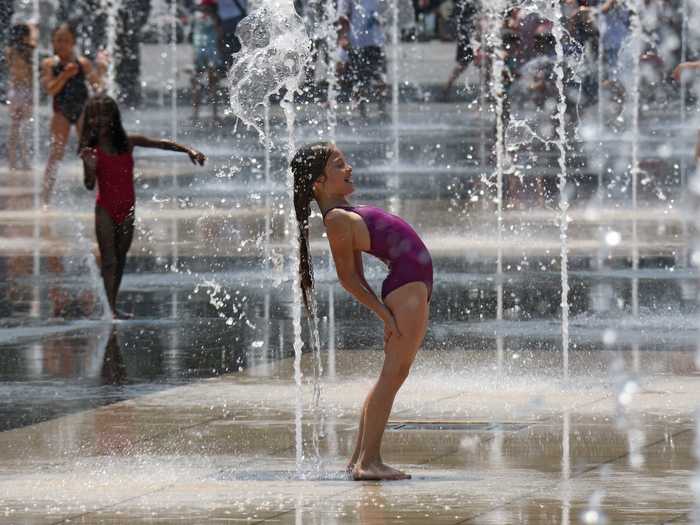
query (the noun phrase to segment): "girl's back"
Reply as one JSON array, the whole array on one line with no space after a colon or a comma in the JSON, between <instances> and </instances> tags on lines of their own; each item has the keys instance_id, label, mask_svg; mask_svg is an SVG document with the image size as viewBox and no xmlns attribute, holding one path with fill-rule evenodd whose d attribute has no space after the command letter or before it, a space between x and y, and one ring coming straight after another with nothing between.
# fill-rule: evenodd
<instances>
[{"instance_id":1,"label":"girl's back","mask_svg":"<svg viewBox=\"0 0 700 525\"><path fill-rule=\"evenodd\" d=\"M17 86L32 86L32 77L31 54L28 54L23 51L13 47L8 47L6 52L9 74L10 84Z\"/></svg>"},{"instance_id":2,"label":"girl's back","mask_svg":"<svg viewBox=\"0 0 700 525\"><path fill-rule=\"evenodd\" d=\"M10 33L9 44L5 51L6 60L8 65L9 78L11 86L20 87L32 86L32 64L34 47L32 41L31 30L29 26L25 24L17 24L12 27Z\"/></svg>"}]
</instances>

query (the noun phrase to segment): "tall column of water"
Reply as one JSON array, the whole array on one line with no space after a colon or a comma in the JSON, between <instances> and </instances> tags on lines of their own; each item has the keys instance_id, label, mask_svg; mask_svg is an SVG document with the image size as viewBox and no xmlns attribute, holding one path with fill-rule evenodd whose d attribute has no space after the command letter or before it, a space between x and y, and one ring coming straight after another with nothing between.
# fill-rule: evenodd
<instances>
[{"instance_id":1,"label":"tall column of water","mask_svg":"<svg viewBox=\"0 0 700 525\"><path fill-rule=\"evenodd\" d=\"M294 366L295 382L297 386L295 428L297 473L299 477L303 476L303 431L302 426L303 404L303 374L301 369L302 347L303 349L301 318L301 309L302 301L300 287L300 277L297 270L298 266L297 245L296 236L290 234L290 243L291 265L293 273L293 299L292 316L294 336ZM322 368L315 302L313 301L313 315L309 325L313 353L314 373L312 389L312 414L314 418L314 425L312 437L312 445L319 463L313 466L316 470L320 469L320 456L319 431L321 425L319 412L320 408L320 380L322 373ZM295 91L289 90L282 103L286 119L288 135L287 139L288 155L288 163L296 151L295 139L295 129L296 113L292 99ZM287 168L287 185L290 195L290 212L288 216L288 228L290 232L297 230L293 199L294 178L291 169Z\"/></svg>"},{"instance_id":2,"label":"tall column of water","mask_svg":"<svg viewBox=\"0 0 700 525\"><path fill-rule=\"evenodd\" d=\"M563 38L561 5L558 0L551 0L553 26L552 31L555 41L556 63L554 69L558 97L556 105L557 109L556 143L559 151L558 161L559 169L559 178L558 182L559 200L560 251L561 269L561 306L562 318L561 323L563 367L565 381L569 379L569 311L568 294L569 290L568 273L568 214L569 204L567 192L567 152L568 146L566 134L566 94L564 86L564 73L565 59L562 42Z\"/></svg>"},{"instance_id":3,"label":"tall column of water","mask_svg":"<svg viewBox=\"0 0 700 525\"><path fill-rule=\"evenodd\" d=\"M271 186L271 167L270 163L271 145L270 131L269 98L264 101L264 141L265 145L264 158L265 201L264 247L264 267L269 270L270 260L270 247L273 207L272 209L272 199L270 198Z\"/></svg>"},{"instance_id":4,"label":"tall column of water","mask_svg":"<svg viewBox=\"0 0 700 525\"><path fill-rule=\"evenodd\" d=\"M177 120L178 116L177 109L177 75L178 71L177 64L177 29L178 25L177 0L171 0L171 52L170 50L172 88L171 95L171 132L172 140L177 140L178 132ZM173 180L174 185L177 185L177 179Z\"/></svg>"},{"instance_id":5,"label":"tall column of water","mask_svg":"<svg viewBox=\"0 0 700 525\"><path fill-rule=\"evenodd\" d=\"M108 57L106 80L106 93L111 97L115 98L117 95L116 91L115 72L115 58L117 23L118 9L117 0L101 0L101 4L102 10L106 17L106 49Z\"/></svg>"},{"instance_id":6,"label":"tall column of water","mask_svg":"<svg viewBox=\"0 0 700 525\"><path fill-rule=\"evenodd\" d=\"M336 143L337 125L337 78L334 65L335 57L333 51L337 46L337 35L335 25L337 17L336 8L336 4L334 0L327 0L324 11L325 17L324 21L325 31L325 36L328 64L326 71L326 77L328 89L327 94L327 109L326 113L329 142Z\"/></svg>"},{"instance_id":7,"label":"tall column of water","mask_svg":"<svg viewBox=\"0 0 700 525\"><path fill-rule=\"evenodd\" d=\"M502 0L495 0L488 5L489 27L487 41L492 50L491 54L492 60L490 90L495 103L496 117L496 139L495 143L496 163L497 249L496 287L497 297L497 320L502 320L503 304L503 178L505 154L503 115L504 103L503 73L504 69L502 34L502 17L506 3Z\"/></svg>"},{"instance_id":8,"label":"tall column of water","mask_svg":"<svg viewBox=\"0 0 700 525\"><path fill-rule=\"evenodd\" d=\"M570 441L570 413L568 409L563 412L562 437L562 458L561 462L562 496L562 513L560 523L563 525L567 525L570 523L571 501L571 464Z\"/></svg>"},{"instance_id":9,"label":"tall column of water","mask_svg":"<svg viewBox=\"0 0 700 525\"><path fill-rule=\"evenodd\" d=\"M681 199L685 199L687 184L687 157L685 153L687 142L685 139L685 134L687 118L686 97L686 88L687 90L685 75L681 75L680 82L680 132L681 140L680 177ZM681 11L682 22L681 23L681 63L686 62L687 58L688 30L688 4L687 0L682 0ZM683 215L682 222L682 230L683 240L680 261L676 262L682 267L685 267L688 262L688 222Z\"/></svg>"},{"instance_id":10,"label":"tall column of water","mask_svg":"<svg viewBox=\"0 0 700 525\"><path fill-rule=\"evenodd\" d=\"M302 418L304 405L303 400L303 376L301 368L301 363L303 344L302 338L301 311L302 298L300 288L300 277L297 270L299 263L297 252L296 236L291 233L297 230L293 197L294 179L291 168L287 168L287 186L289 193L290 210L288 215L286 228L289 232L290 246L290 263L293 275L292 284L293 301L292 306L292 318L294 341L293 345L294 353L294 377L296 386L295 407L295 443L297 476L302 478L304 455ZM294 92L288 93L282 103L286 119L288 135L287 143L288 153L288 161L291 161L295 148L294 132L295 118L295 112L292 99Z\"/></svg>"},{"instance_id":11,"label":"tall column of water","mask_svg":"<svg viewBox=\"0 0 700 525\"><path fill-rule=\"evenodd\" d=\"M160 60L159 71L164 73L165 65L165 59L166 53L164 49L167 43L167 36L164 29L163 18L168 9L165 5L165 0L153 0L152 13L156 21L156 32L161 49L160 54ZM165 107L165 91L167 88L166 82L159 82L158 91L158 107Z\"/></svg>"},{"instance_id":12,"label":"tall column of water","mask_svg":"<svg viewBox=\"0 0 700 525\"><path fill-rule=\"evenodd\" d=\"M605 112L604 99L603 84L605 72L604 61L603 37L606 29L604 13L599 8L597 13L598 33L597 66L597 132L599 141L598 146L600 152L604 152L604 110ZM598 213L597 213L600 224L598 228L599 244L599 248L597 254L597 268L602 270L605 251L604 240L604 231L602 225L603 206L605 198L604 178L605 162L605 155L599 155L597 159L597 194L596 194Z\"/></svg>"},{"instance_id":13,"label":"tall column of water","mask_svg":"<svg viewBox=\"0 0 700 525\"><path fill-rule=\"evenodd\" d=\"M177 112L177 29L178 25L177 0L171 0L170 52L171 72L171 101L170 128L171 140L177 141L178 137ZM177 212L177 194L173 191L172 205L173 203L172 238L173 262L171 266L171 270L177 272L179 263L179 250L178 246L179 238L179 230ZM177 291L173 289L171 300L171 316L175 319L178 315L178 302ZM178 183L176 169L174 161L171 163L172 177L172 185L177 189Z\"/></svg>"},{"instance_id":14,"label":"tall column of water","mask_svg":"<svg viewBox=\"0 0 700 525\"><path fill-rule=\"evenodd\" d=\"M335 379L336 375L336 350L335 315L334 286L331 282L328 287L328 366L327 376L331 379Z\"/></svg>"},{"instance_id":15,"label":"tall column of water","mask_svg":"<svg viewBox=\"0 0 700 525\"><path fill-rule=\"evenodd\" d=\"M399 197L400 185L399 165L400 161L400 133L399 128L400 124L399 91L400 82L399 59L400 55L399 42L399 17L398 0L392 0L391 7L391 51L392 85L392 166L391 175L389 179L389 184L392 194L390 197L390 209L392 213L400 214L400 201Z\"/></svg>"},{"instance_id":16,"label":"tall column of water","mask_svg":"<svg viewBox=\"0 0 700 525\"><path fill-rule=\"evenodd\" d=\"M265 121L265 115L260 115L260 105L265 105L271 96L284 88L286 93L281 105L285 115L287 127L287 156L288 166L295 152L295 126L296 110L293 100L304 72L304 66L310 55L310 44L303 22L295 12L291 1L281 3L272 0L269 5L260 5L239 24L238 33L242 46L235 63L228 74L231 109L244 123L254 126L259 133L263 133L261 123ZM302 300L300 286L297 233L298 229L294 205L294 177L291 168L287 167L286 183L289 207L286 215L285 236L289 243L289 266L292 273L292 321L294 340L294 378L296 386L295 419L296 470L299 477L303 476L304 445L302 424L303 416L303 378L301 364L303 347L301 317ZM314 314L310 320L310 328L314 358L313 413L317 416L320 404L320 348L316 318ZM313 430L313 444L319 458L318 431L321 425L315 424Z\"/></svg>"},{"instance_id":17,"label":"tall column of water","mask_svg":"<svg viewBox=\"0 0 700 525\"><path fill-rule=\"evenodd\" d=\"M40 212L41 175L39 158L40 146L40 126L39 122L40 104L39 51L40 41L37 34L37 42L32 54L32 84L33 88L32 99L32 135L33 139L32 160L33 182L33 206L35 215L33 227L33 276L35 280L34 293L31 310L31 316L40 317L40 299L41 295L40 284L40 256L41 234L40 227L41 219ZM35 25L34 31L39 31L39 0L32 0L32 20Z\"/></svg>"},{"instance_id":18,"label":"tall column of water","mask_svg":"<svg viewBox=\"0 0 700 525\"><path fill-rule=\"evenodd\" d=\"M632 268L633 272L632 287L632 312L635 319L639 315L638 292L638 281L637 272L639 268L639 249L637 216L638 206L638 181L640 169L639 158L639 105L640 95L639 91L640 77L640 62L642 35L642 27L640 15L640 3L636 0L628 0L631 8L631 33L632 75L631 98L630 102L631 110L632 141L631 156L631 193L633 218L632 223Z\"/></svg>"}]
</instances>

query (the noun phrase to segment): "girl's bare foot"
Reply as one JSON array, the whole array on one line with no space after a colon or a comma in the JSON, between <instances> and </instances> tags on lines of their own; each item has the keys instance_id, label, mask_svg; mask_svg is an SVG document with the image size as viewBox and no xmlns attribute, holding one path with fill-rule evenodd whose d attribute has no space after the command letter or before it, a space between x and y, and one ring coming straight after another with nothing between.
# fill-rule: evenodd
<instances>
[{"instance_id":1,"label":"girl's bare foot","mask_svg":"<svg viewBox=\"0 0 700 525\"><path fill-rule=\"evenodd\" d=\"M401 480L410 479L411 476L399 470L382 463L376 463L364 466L362 465L358 465L354 466L352 473L354 480Z\"/></svg>"}]
</instances>

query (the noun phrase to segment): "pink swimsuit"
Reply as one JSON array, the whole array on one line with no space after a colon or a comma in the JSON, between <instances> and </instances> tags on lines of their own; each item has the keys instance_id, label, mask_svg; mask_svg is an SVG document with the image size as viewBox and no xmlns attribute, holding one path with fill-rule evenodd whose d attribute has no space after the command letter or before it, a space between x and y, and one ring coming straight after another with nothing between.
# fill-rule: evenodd
<instances>
[{"instance_id":1,"label":"pink swimsuit","mask_svg":"<svg viewBox=\"0 0 700 525\"><path fill-rule=\"evenodd\" d=\"M360 206L337 206L357 214L363 219L368 229L370 238L370 248L368 253L387 262L389 269L389 274L383 282L381 294L383 299L394 290L410 282L424 282L428 289L428 300L430 301L433 283L433 270L431 257L426 247L418 235L408 223L399 217L376 207L364 205Z\"/></svg>"}]
</instances>

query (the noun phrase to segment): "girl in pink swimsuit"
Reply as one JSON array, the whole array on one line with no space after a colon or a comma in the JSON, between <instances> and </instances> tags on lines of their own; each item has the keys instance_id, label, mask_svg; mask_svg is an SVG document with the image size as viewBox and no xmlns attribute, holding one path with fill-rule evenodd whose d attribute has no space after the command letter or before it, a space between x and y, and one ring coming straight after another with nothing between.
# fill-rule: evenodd
<instances>
[{"instance_id":1,"label":"girl in pink swimsuit","mask_svg":"<svg viewBox=\"0 0 700 525\"><path fill-rule=\"evenodd\" d=\"M95 227L101 262L101 271L108 300L115 320L132 317L116 309L117 297L126 261L126 256L133 238L135 215L134 166L133 151L136 146L161 149L186 153L193 163L202 165L206 157L198 151L168 140L151 139L140 135L127 135L122 125L120 112L117 103L108 95L99 95L88 100L85 108L84 125L81 132L79 150L84 166L84 184L88 190L93 190L97 182L98 189L95 208Z\"/></svg>"},{"instance_id":2,"label":"girl in pink swimsuit","mask_svg":"<svg viewBox=\"0 0 700 525\"><path fill-rule=\"evenodd\" d=\"M323 215L328 239L341 285L359 301L370 309L384 322L385 358L380 376L365 400L361 413L356 447L348 465L348 471L355 480L385 480L406 479L410 476L383 463L380 452L382 437L396 394L408 375L410 368L427 330L429 303L432 290L433 274L431 257L423 242L411 226L402 219L376 207L350 205L347 198L354 190L351 167L340 150L330 143L321 142L301 147L291 162L294 179L294 200L300 243L299 270L303 297L309 316L314 312L313 279L308 236L311 200L316 201ZM389 273L382 286L381 299L374 293L364 277L361 252L377 256L389 266Z\"/></svg>"}]
</instances>

